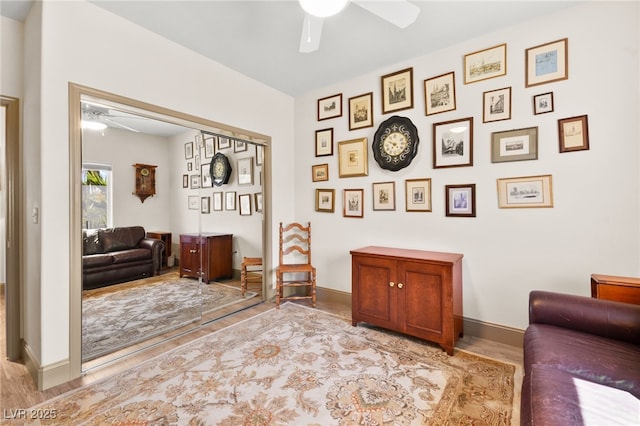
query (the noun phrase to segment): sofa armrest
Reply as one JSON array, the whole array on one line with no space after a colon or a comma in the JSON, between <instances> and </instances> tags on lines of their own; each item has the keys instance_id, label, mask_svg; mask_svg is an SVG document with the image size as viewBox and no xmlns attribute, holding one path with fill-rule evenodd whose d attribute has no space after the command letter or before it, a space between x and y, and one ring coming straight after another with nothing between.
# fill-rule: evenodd
<instances>
[{"instance_id":1,"label":"sofa armrest","mask_svg":"<svg viewBox=\"0 0 640 426\"><path fill-rule=\"evenodd\" d=\"M630 304L575 295L563 294L545 291L531 291L529 298L529 323L546 324L565 328L636 344L640 344L640 305Z\"/></svg>"},{"instance_id":2,"label":"sofa armrest","mask_svg":"<svg viewBox=\"0 0 640 426\"><path fill-rule=\"evenodd\" d=\"M156 275L159 274L160 269L162 265L163 254L165 249L165 245L163 241L159 239L151 238L144 238L138 243L138 247L147 249L151 250L152 254L154 274Z\"/></svg>"}]
</instances>

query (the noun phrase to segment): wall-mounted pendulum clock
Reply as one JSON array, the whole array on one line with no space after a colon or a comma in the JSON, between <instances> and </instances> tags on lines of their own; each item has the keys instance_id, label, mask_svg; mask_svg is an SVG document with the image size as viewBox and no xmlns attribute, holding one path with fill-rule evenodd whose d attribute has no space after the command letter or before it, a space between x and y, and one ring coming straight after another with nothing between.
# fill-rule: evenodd
<instances>
[{"instance_id":1,"label":"wall-mounted pendulum clock","mask_svg":"<svg viewBox=\"0 0 640 426\"><path fill-rule=\"evenodd\" d=\"M132 194L139 197L142 203L149 197L155 195L156 191L155 184L155 170L158 166L143 164L134 164L135 172L135 192Z\"/></svg>"}]
</instances>

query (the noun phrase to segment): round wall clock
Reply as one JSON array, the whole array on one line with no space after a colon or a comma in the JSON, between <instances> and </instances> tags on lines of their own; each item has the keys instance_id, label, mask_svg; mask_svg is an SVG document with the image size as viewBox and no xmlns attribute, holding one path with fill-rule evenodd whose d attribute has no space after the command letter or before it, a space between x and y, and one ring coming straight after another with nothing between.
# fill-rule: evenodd
<instances>
[{"instance_id":1,"label":"round wall clock","mask_svg":"<svg viewBox=\"0 0 640 426\"><path fill-rule=\"evenodd\" d=\"M419 139L417 129L408 117L393 116L381 123L374 136L372 146L374 158L381 168L392 171L398 171L408 166L416 155L418 149Z\"/></svg>"},{"instance_id":2,"label":"round wall clock","mask_svg":"<svg viewBox=\"0 0 640 426\"><path fill-rule=\"evenodd\" d=\"M220 186L228 183L231 173L232 169L230 163L228 159L225 155L218 151L214 156L210 164L210 173L213 184L217 186Z\"/></svg>"}]
</instances>

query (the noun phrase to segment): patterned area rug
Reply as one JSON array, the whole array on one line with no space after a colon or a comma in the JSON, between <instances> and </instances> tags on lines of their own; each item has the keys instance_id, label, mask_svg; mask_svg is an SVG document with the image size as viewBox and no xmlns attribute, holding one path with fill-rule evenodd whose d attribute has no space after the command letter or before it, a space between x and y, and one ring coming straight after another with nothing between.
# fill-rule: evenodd
<instances>
[{"instance_id":1,"label":"patterned area rug","mask_svg":"<svg viewBox=\"0 0 640 426\"><path fill-rule=\"evenodd\" d=\"M197 280L180 278L175 274L161 281L154 280L150 282L142 280L113 287L112 291L102 289L84 292L82 306L82 358L85 362L189 324L195 322L200 323L200 316L256 296L256 292L247 292L243 299L240 289L218 283L199 286Z\"/></svg>"},{"instance_id":2,"label":"patterned area rug","mask_svg":"<svg viewBox=\"0 0 640 426\"><path fill-rule=\"evenodd\" d=\"M196 340L114 376L46 402L34 408L55 410L57 419L45 424L134 425L384 425L442 424L509 425L512 420L515 366L473 355L459 350L451 357L432 344L362 326L354 327L345 319L321 311L286 302L280 309L274 309Z\"/></svg>"}]
</instances>

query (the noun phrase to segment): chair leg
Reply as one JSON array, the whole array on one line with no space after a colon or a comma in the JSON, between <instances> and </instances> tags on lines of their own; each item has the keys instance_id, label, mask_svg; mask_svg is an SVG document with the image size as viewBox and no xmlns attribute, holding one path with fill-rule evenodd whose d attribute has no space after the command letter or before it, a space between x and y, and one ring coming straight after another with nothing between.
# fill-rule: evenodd
<instances>
[{"instance_id":1,"label":"chair leg","mask_svg":"<svg viewBox=\"0 0 640 426\"><path fill-rule=\"evenodd\" d=\"M278 310L280 306L280 302L282 287L282 279L281 275L278 270L276 273L276 307Z\"/></svg>"},{"instance_id":2,"label":"chair leg","mask_svg":"<svg viewBox=\"0 0 640 426\"><path fill-rule=\"evenodd\" d=\"M311 276L312 286L311 290L312 292L312 307L315 308L316 306L316 278L315 273L311 272Z\"/></svg>"},{"instance_id":3,"label":"chair leg","mask_svg":"<svg viewBox=\"0 0 640 426\"><path fill-rule=\"evenodd\" d=\"M247 289L247 281L246 283L247 276L246 265L242 264L241 269L241 294L243 298Z\"/></svg>"}]
</instances>

